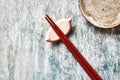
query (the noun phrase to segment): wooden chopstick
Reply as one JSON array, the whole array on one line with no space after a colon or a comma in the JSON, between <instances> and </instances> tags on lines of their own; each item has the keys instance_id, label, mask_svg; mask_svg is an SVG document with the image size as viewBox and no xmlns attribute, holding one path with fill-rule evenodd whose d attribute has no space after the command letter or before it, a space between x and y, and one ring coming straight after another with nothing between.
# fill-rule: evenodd
<instances>
[{"instance_id":1,"label":"wooden chopstick","mask_svg":"<svg viewBox=\"0 0 120 80\"><path fill-rule=\"evenodd\" d=\"M72 43L64 34L54 22L47 14L45 18L46 18L46 19L49 23L53 29L57 34L66 46L68 49L79 63L83 68L92 80L102 80L102 79L99 75L87 61L81 54L77 49Z\"/></svg>"}]
</instances>

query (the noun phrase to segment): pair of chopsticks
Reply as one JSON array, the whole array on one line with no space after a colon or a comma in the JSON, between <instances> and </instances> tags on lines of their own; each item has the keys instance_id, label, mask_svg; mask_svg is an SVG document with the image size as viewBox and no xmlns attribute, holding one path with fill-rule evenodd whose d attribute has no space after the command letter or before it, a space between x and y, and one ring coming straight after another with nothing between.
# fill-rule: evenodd
<instances>
[{"instance_id":1,"label":"pair of chopsticks","mask_svg":"<svg viewBox=\"0 0 120 80\"><path fill-rule=\"evenodd\" d=\"M72 54L74 57L79 63L86 72L88 75L92 80L102 80L102 79L99 75L87 61L81 54L77 49L72 43L65 35L59 28L51 18L47 15L46 15L45 19L46 19L56 33L60 38L64 44L65 44L68 49Z\"/></svg>"}]
</instances>

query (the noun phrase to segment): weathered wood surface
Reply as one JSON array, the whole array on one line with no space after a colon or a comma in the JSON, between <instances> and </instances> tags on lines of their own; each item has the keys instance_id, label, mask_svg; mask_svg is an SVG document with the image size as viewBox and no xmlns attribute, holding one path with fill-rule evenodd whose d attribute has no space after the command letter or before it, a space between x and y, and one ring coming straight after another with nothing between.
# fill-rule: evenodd
<instances>
[{"instance_id":1,"label":"weathered wood surface","mask_svg":"<svg viewBox=\"0 0 120 80\"><path fill-rule=\"evenodd\" d=\"M49 43L44 41L45 35L45 33L48 29L50 27L44 18L46 13L50 16L55 20L57 20L61 18L68 18L68 17L72 18L72 30L70 34L69 38L82 53L82 54L89 62L102 77L105 80L119 80L120 78L120 27L109 29L102 29L93 27L92 25L87 22L86 21L82 16L79 9L77 0L0 0L0 80L90 80L90 79L81 67L76 61L71 54L66 48L62 42L56 43Z\"/></svg>"}]
</instances>

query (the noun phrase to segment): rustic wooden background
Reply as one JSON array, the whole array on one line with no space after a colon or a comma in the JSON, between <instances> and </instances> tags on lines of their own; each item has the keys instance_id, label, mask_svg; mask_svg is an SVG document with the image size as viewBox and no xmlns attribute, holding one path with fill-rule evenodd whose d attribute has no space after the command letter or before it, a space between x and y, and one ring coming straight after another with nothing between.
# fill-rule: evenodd
<instances>
[{"instance_id":1,"label":"rustic wooden background","mask_svg":"<svg viewBox=\"0 0 120 80\"><path fill-rule=\"evenodd\" d=\"M48 30L50 26L49 25L44 18L46 13L50 16L51 16L53 20L58 20L61 18L72 18L72 29L69 36L68 37L79 50L82 54L89 62L102 77L105 80L119 80L120 78L120 26L110 29L105 29L97 28L92 25L85 20L81 14L79 8L78 4L78 0L0 0L0 80L90 80L90 79L68 50L66 48L62 42L54 43L45 42L45 34L47 30Z\"/></svg>"}]
</instances>

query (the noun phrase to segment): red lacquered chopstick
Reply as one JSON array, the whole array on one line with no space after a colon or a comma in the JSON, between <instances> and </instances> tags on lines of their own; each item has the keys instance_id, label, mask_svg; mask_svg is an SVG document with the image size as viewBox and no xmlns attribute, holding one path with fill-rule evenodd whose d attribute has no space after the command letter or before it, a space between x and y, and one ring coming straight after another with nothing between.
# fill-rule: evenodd
<instances>
[{"instance_id":1,"label":"red lacquered chopstick","mask_svg":"<svg viewBox=\"0 0 120 80\"><path fill-rule=\"evenodd\" d=\"M99 75L87 61L81 54L77 49L72 43L64 34L59 28L47 14L45 18L46 18L46 19L49 23L53 29L63 42L66 46L68 49L79 63L83 68L92 80L102 80L102 79Z\"/></svg>"}]
</instances>

